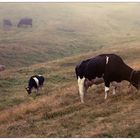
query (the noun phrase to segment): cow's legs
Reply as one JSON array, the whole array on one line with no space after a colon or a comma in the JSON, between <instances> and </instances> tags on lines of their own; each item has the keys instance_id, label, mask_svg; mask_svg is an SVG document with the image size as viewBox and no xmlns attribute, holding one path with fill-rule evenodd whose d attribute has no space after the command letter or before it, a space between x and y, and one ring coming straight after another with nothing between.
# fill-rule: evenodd
<instances>
[{"instance_id":1,"label":"cow's legs","mask_svg":"<svg viewBox=\"0 0 140 140\"><path fill-rule=\"evenodd\" d=\"M43 85L42 85L39 87L42 92L44 88L43 89Z\"/></svg>"},{"instance_id":2,"label":"cow's legs","mask_svg":"<svg viewBox=\"0 0 140 140\"><path fill-rule=\"evenodd\" d=\"M84 95L86 91L86 88L84 84L85 84L85 77L82 78L78 77L78 81L79 91L81 102L84 103Z\"/></svg>"},{"instance_id":3,"label":"cow's legs","mask_svg":"<svg viewBox=\"0 0 140 140\"><path fill-rule=\"evenodd\" d=\"M107 97L109 90L110 83L109 82L105 82L105 97L103 98L107 99Z\"/></svg>"},{"instance_id":4,"label":"cow's legs","mask_svg":"<svg viewBox=\"0 0 140 140\"><path fill-rule=\"evenodd\" d=\"M113 95L117 94L116 93L116 87L113 86Z\"/></svg>"},{"instance_id":5,"label":"cow's legs","mask_svg":"<svg viewBox=\"0 0 140 140\"><path fill-rule=\"evenodd\" d=\"M105 85L105 97L103 98L107 99L107 96L109 91L109 87L106 87Z\"/></svg>"},{"instance_id":6,"label":"cow's legs","mask_svg":"<svg viewBox=\"0 0 140 140\"><path fill-rule=\"evenodd\" d=\"M94 84L92 82L87 79L85 79L84 84L85 89L85 93L87 93L88 88L92 86Z\"/></svg>"},{"instance_id":7,"label":"cow's legs","mask_svg":"<svg viewBox=\"0 0 140 140\"><path fill-rule=\"evenodd\" d=\"M40 95L39 90L39 88L37 88L36 91L36 95Z\"/></svg>"},{"instance_id":8,"label":"cow's legs","mask_svg":"<svg viewBox=\"0 0 140 140\"><path fill-rule=\"evenodd\" d=\"M114 82L111 83L113 87L113 95L117 94L116 93L116 90L118 86L117 84L118 83L114 81Z\"/></svg>"}]
</instances>

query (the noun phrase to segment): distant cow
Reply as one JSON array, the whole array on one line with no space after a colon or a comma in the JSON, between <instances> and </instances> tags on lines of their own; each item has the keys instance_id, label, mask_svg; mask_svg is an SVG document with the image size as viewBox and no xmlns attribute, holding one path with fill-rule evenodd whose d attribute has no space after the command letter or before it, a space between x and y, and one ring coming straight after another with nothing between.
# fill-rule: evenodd
<instances>
[{"instance_id":1,"label":"distant cow","mask_svg":"<svg viewBox=\"0 0 140 140\"><path fill-rule=\"evenodd\" d=\"M29 79L28 86L27 88L26 86L26 89L29 95L31 93L33 88L35 88L37 92L37 95L40 87L41 89L44 83L44 77L41 75L35 75L33 76Z\"/></svg>"},{"instance_id":2,"label":"distant cow","mask_svg":"<svg viewBox=\"0 0 140 140\"><path fill-rule=\"evenodd\" d=\"M11 27L12 25L11 21L8 19L4 19L3 22L3 27Z\"/></svg>"},{"instance_id":3,"label":"distant cow","mask_svg":"<svg viewBox=\"0 0 140 140\"><path fill-rule=\"evenodd\" d=\"M17 26L20 27L25 27L29 26L32 27L32 19L30 18L24 18L20 20Z\"/></svg>"},{"instance_id":4,"label":"distant cow","mask_svg":"<svg viewBox=\"0 0 140 140\"><path fill-rule=\"evenodd\" d=\"M0 71L4 71L6 67L4 66L6 65L0 65Z\"/></svg>"},{"instance_id":5,"label":"distant cow","mask_svg":"<svg viewBox=\"0 0 140 140\"><path fill-rule=\"evenodd\" d=\"M109 91L110 83L115 81L116 82L120 82L123 80L129 81L136 89L139 89L140 87L140 71L136 71L132 69L132 68L125 64L121 57L115 54L102 54L100 55L99 55L90 59L85 60L78 64L75 69L77 78L78 80L79 92L81 100L81 102L84 102L84 95L86 92L89 86L90 86L96 82L97 79L97 82L99 77L101 81L102 77L105 84L105 99L107 98L107 94Z\"/></svg>"}]
</instances>

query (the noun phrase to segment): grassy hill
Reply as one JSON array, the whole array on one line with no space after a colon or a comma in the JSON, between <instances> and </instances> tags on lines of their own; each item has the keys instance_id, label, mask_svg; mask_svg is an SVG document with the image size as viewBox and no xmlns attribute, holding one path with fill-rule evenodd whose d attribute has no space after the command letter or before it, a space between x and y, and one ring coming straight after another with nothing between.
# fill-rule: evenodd
<instances>
[{"instance_id":1,"label":"grassy hill","mask_svg":"<svg viewBox=\"0 0 140 140\"><path fill-rule=\"evenodd\" d=\"M137 70L140 69L139 58L140 60L140 39L139 25L140 21L139 8L139 3L126 3L128 4L111 3L107 4L103 3L54 3L56 4L48 3L40 4L42 3L7 3L0 3L0 64L4 64L8 67L7 70L0 72L0 137L140 137L140 114L139 110L140 92L132 87L128 87L129 82L123 81L117 90L117 94L114 97L111 90L107 100L104 100L104 85L93 86L89 90L85 98L85 104L81 104L79 99L77 82L74 69L76 64L82 60L103 53L115 53L120 55L128 65ZM45 84L40 96L36 96L34 91L31 95L27 95L25 90L29 77L34 74L43 74L45 77ZM19 19L26 16L33 18L33 28L17 28L15 23L18 23ZM11 19L14 25L9 31L3 29L2 24L2 20L5 18Z\"/></svg>"},{"instance_id":2,"label":"grassy hill","mask_svg":"<svg viewBox=\"0 0 140 140\"><path fill-rule=\"evenodd\" d=\"M115 46L113 45L117 44L127 44L139 41L140 37L139 27L140 23L140 14L139 16L140 8L140 3L126 3L122 4L116 3L111 3L107 4L103 3L1 3L0 6L0 63L4 64L8 67L15 67L28 66L35 63L44 62L55 59L78 54L82 52L94 51L103 47ZM18 28L16 26L20 19L26 17L33 18L33 28ZM3 29L3 19L9 19L13 23L13 27L9 30Z\"/></svg>"},{"instance_id":3,"label":"grassy hill","mask_svg":"<svg viewBox=\"0 0 140 140\"><path fill-rule=\"evenodd\" d=\"M73 57L67 57L63 59L51 61L46 63L42 63L30 66L1 72L1 79L0 83L1 89L1 98L0 107L1 111L0 118L0 136L3 137L138 137L140 136L139 127L140 129L139 120L139 104L140 96L139 92L132 87L128 87L129 82L122 82L115 96L112 95L111 90L107 100L104 100L104 85L94 86L88 91L88 93L85 98L86 103L81 105L78 93L77 80L76 81L74 70L75 64L81 60L81 58L88 58L93 56L104 52L108 52L110 49L104 48L106 49L100 49L100 51L90 52L86 54L81 54L77 56ZM120 47L111 48L111 52L116 53L122 56L127 64L136 69L140 69L139 60L139 56L140 50L139 46L128 47L125 51ZM43 90L40 96L35 96L35 92L30 96L25 92L24 86L26 86L28 78L31 74L42 73L46 78L45 85Z\"/></svg>"}]
</instances>

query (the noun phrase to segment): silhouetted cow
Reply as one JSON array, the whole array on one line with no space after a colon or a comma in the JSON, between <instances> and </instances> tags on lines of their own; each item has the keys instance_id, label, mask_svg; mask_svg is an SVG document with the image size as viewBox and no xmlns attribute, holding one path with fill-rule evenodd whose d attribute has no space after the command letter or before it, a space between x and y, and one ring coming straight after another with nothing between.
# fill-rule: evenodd
<instances>
[{"instance_id":1,"label":"silhouetted cow","mask_svg":"<svg viewBox=\"0 0 140 140\"><path fill-rule=\"evenodd\" d=\"M12 25L11 21L8 19L4 19L3 22L3 27L5 28L13 26Z\"/></svg>"},{"instance_id":2,"label":"silhouetted cow","mask_svg":"<svg viewBox=\"0 0 140 140\"><path fill-rule=\"evenodd\" d=\"M85 60L78 64L75 69L77 78L78 80L79 92L81 100L81 102L84 102L84 94L85 94L87 89L86 85L90 86L96 79L96 77L98 81L98 78L103 78L103 80L105 83L105 99L107 98L107 94L109 91L110 83L115 81L116 82L121 82L122 80L126 80L130 82L132 85L138 89L140 88L140 71L136 71L124 63L121 57L115 54L102 54L100 55L99 55L90 59ZM86 84L88 80L89 84Z\"/></svg>"},{"instance_id":3,"label":"silhouetted cow","mask_svg":"<svg viewBox=\"0 0 140 140\"><path fill-rule=\"evenodd\" d=\"M24 18L20 20L17 26L20 27L25 27L29 26L32 27L32 19L30 18Z\"/></svg>"},{"instance_id":4,"label":"silhouetted cow","mask_svg":"<svg viewBox=\"0 0 140 140\"><path fill-rule=\"evenodd\" d=\"M33 76L29 79L28 86L26 89L29 95L34 87L37 91L37 95L38 93L39 88L41 88L43 86L44 82L44 77L41 75L35 75Z\"/></svg>"}]
</instances>

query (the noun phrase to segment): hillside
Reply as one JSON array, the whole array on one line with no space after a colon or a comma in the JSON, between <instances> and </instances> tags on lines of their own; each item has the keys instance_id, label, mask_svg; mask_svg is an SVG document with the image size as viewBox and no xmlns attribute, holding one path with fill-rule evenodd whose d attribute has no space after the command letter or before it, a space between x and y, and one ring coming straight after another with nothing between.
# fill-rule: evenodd
<instances>
[{"instance_id":1,"label":"hillside","mask_svg":"<svg viewBox=\"0 0 140 140\"><path fill-rule=\"evenodd\" d=\"M81 58L88 58L93 56L104 52L108 52L110 48L108 49L101 49L100 51L90 52L86 54L81 54L77 56L73 57L68 57L64 59L57 60L51 61L47 63L42 63L38 64L28 67L4 71L1 74L1 83L0 83L2 91L0 106L1 110L0 117L0 137L140 137L140 130L139 106L140 94L132 87L129 88L127 82L123 82L121 83L116 95L114 96L110 92L108 99L104 101L104 89L103 85L93 86L88 92L85 98L86 103L81 105L79 98L78 91L77 82L74 71L75 64L81 60ZM111 52L116 53L122 56L127 64L136 69L140 69L139 60L140 47L134 44L133 47L129 47L125 50L120 47L111 48ZM36 73L42 73L46 78L45 86L40 96L35 96L35 91L32 95L28 96L24 88L27 83L27 80L29 76Z\"/></svg>"},{"instance_id":2,"label":"hillside","mask_svg":"<svg viewBox=\"0 0 140 140\"><path fill-rule=\"evenodd\" d=\"M140 4L138 3L107 3L109 4L101 3L0 3L0 64L3 64L7 66L7 68L27 66L38 63L65 57L79 54L82 52L94 51L104 47L112 47L117 44L119 45L124 44L136 43L140 38L139 26L140 24ZM33 18L33 27L23 28L17 28L16 24L17 25L21 18L26 17ZM3 29L3 19L10 19L13 25L11 29L7 30Z\"/></svg>"},{"instance_id":3,"label":"hillside","mask_svg":"<svg viewBox=\"0 0 140 140\"><path fill-rule=\"evenodd\" d=\"M104 100L104 86L103 84L91 87L88 92L85 98L85 104L81 104L79 98L77 80L75 74L75 67L81 60L95 56L102 53L115 53L121 56L127 64L136 70L140 70L140 33L139 29L140 21L140 3L135 3L62 3L0 3L0 64L6 65L7 69L0 72L0 137L55 137L101 137L140 137L140 114L139 109L140 95L140 91L136 91L134 87L128 87L129 83L125 81L119 84L116 95L113 95L111 90L107 100ZM27 86L28 80L33 74L41 74L45 76L45 84L40 96L35 96L35 91L29 96L24 88ZM16 26L19 20L24 17L29 17L33 19L33 28L17 28ZM14 26L9 30L4 30L2 23L3 19L10 19Z\"/></svg>"}]
</instances>

